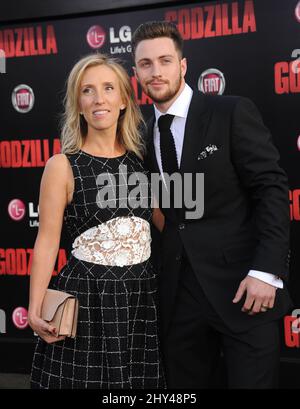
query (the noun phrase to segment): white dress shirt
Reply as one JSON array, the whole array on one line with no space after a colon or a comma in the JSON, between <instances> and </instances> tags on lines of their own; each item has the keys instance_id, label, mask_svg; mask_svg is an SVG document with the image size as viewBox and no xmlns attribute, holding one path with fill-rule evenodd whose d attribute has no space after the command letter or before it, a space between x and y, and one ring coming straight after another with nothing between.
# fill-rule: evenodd
<instances>
[{"instance_id":1,"label":"white dress shirt","mask_svg":"<svg viewBox=\"0 0 300 409\"><path fill-rule=\"evenodd\" d=\"M155 121L153 134L154 138L154 147L157 161L161 174L163 173L160 149L160 136L157 121L161 115L170 114L175 115L170 128L174 139L178 163L178 167L180 167L184 136L185 126L188 112L193 93L193 91L186 83L182 92L170 107L166 113L160 112L154 104L155 117ZM277 288L283 288L283 282L281 279L270 273L254 270L250 270L248 274L250 276L261 280Z\"/></svg>"}]
</instances>

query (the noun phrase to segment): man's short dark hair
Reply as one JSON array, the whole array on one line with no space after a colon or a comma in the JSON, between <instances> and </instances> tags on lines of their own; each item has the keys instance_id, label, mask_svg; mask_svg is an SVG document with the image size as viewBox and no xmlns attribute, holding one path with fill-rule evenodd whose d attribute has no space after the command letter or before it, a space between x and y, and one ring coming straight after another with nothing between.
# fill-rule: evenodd
<instances>
[{"instance_id":1,"label":"man's short dark hair","mask_svg":"<svg viewBox=\"0 0 300 409\"><path fill-rule=\"evenodd\" d=\"M181 59L183 54L183 39L175 24L170 22L162 21L152 21L150 22L142 23L136 30L133 35L132 40L132 51L133 59L135 59L135 55L136 49L138 45L141 41L146 40L158 38L165 37L172 39L179 54Z\"/></svg>"}]
</instances>

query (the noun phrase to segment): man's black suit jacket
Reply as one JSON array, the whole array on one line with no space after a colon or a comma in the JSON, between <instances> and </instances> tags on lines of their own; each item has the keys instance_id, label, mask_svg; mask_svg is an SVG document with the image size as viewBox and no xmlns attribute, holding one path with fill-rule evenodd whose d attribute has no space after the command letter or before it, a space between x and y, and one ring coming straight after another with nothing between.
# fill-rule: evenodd
<instances>
[{"instance_id":1,"label":"man's black suit jacket","mask_svg":"<svg viewBox=\"0 0 300 409\"><path fill-rule=\"evenodd\" d=\"M255 316L250 316L240 311L245 299L234 305L232 301L240 283L251 269L274 274L286 281L288 273L289 247L289 214L288 183L286 175L279 165L279 155L255 105L249 99L232 96L210 96L194 92L189 109L185 128L183 148L180 169L181 174L198 172L204 174L204 215L198 220L186 219L184 207L179 215L174 209L162 209L166 219L162 237L162 260L159 275L159 288L160 314L163 331L167 331L174 306L182 255L185 252L202 288L210 302L227 327L234 332L240 332L262 323L277 319L286 313L291 306L287 288L277 290L275 305L273 309ZM159 173L153 142L154 117L148 121L147 150L145 162L151 172ZM203 158L201 154L208 145L214 145L217 150Z\"/></svg>"}]
</instances>

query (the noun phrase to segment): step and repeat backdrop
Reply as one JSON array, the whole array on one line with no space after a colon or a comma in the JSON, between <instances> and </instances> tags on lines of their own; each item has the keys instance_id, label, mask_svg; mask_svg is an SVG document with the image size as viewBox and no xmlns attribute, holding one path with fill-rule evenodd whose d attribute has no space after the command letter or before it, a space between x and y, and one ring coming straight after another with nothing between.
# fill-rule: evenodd
<instances>
[{"instance_id":1,"label":"step and repeat backdrop","mask_svg":"<svg viewBox=\"0 0 300 409\"><path fill-rule=\"evenodd\" d=\"M178 27L185 41L185 55L188 61L187 82L198 92L229 95L242 95L250 98L257 104L281 154L281 164L289 176L291 232L290 290L296 309L300 308L300 253L298 245L300 238L300 114L300 0L241 0L237 1L218 1L205 3L187 2L183 5L152 9L45 21L0 27L0 169L1 185L0 208L0 348L7 342L19 349L20 344L33 342L34 335L27 322L29 283L33 250L39 222L39 185L44 166L50 156L60 152L59 125L66 79L71 68L79 58L92 52L103 52L122 59L131 77L137 100L146 118L152 113L151 100L143 94L133 75L131 53L131 35L140 23L150 20L166 20L174 22ZM282 320L282 357L296 361L299 357L300 335L290 329L296 310ZM69 238L64 230L53 276L57 275L66 262L70 246Z\"/></svg>"}]
</instances>

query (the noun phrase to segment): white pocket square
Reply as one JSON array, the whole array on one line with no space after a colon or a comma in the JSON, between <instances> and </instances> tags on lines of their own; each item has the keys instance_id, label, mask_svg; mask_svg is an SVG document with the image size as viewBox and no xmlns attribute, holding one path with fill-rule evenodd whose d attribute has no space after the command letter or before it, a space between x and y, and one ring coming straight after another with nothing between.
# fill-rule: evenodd
<instances>
[{"instance_id":1,"label":"white pocket square","mask_svg":"<svg viewBox=\"0 0 300 409\"><path fill-rule=\"evenodd\" d=\"M213 154L214 152L218 150L218 147L215 145L209 144L211 145L206 146L204 150L198 155L198 160L200 160L204 159L208 156Z\"/></svg>"}]
</instances>

